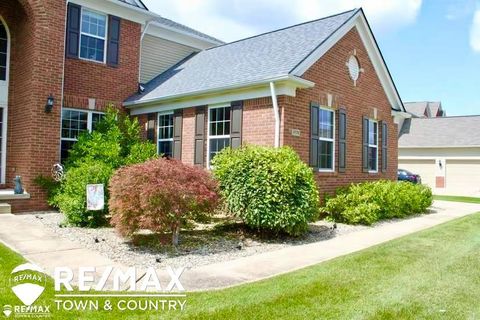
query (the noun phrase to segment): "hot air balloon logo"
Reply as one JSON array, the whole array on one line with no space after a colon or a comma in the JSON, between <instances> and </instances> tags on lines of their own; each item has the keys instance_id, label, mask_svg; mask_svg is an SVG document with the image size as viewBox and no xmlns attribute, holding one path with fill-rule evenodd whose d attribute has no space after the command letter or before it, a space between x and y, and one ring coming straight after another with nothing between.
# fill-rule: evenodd
<instances>
[{"instance_id":1,"label":"hot air balloon logo","mask_svg":"<svg viewBox=\"0 0 480 320\"><path fill-rule=\"evenodd\" d=\"M24 304L28 306L32 305L39 297L45 289L46 281L46 276L43 270L39 267L33 264L29 263L25 263L16 267L11 273L10 280L11 289L14 293L22 302Z\"/></svg>"}]
</instances>

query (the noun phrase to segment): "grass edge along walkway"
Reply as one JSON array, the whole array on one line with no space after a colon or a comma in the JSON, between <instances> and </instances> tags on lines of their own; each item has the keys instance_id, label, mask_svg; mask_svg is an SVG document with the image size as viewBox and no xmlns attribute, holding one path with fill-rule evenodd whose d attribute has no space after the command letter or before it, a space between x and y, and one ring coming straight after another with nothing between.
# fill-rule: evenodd
<instances>
[{"instance_id":1,"label":"grass edge along walkway","mask_svg":"<svg viewBox=\"0 0 480 320\"><path fill-rule=\"evenodd\" d=\"M478 299L480 295L480 257L478 253L480 246L480 212L349 255L341 257L310 267L266 280L218 291L193 293L187 295L187 312L170 311L166 313L124 312L117 311L67 312L52 311L52 319L103 319L109 317L117 319L177 318L194 319L343 319L468 319L480 314ZM24 259L0 244L0 309L6 304L20 304L8 286L9 272ZM53 284L49 278L49 284L38 304L53 304Z\"/></svg>"}]
</instances>

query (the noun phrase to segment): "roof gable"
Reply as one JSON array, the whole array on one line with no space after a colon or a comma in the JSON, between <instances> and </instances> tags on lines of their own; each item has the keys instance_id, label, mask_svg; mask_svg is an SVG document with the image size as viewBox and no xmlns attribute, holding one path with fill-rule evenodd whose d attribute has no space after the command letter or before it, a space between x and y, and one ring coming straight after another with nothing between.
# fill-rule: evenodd
<instances>
[{"instance_id":1,"label":"roof gable","mask_svg":"<svg viewBox=\"0 0 480 320\"><path fill-rule=\"evenodd\" d=\"M235 87L244 87L266 81L277 79L281 77L301 77L303 73L348 32L351 28L356 27L360 35L393 109L404 111L403 105L363 13L362 9L356 9L328 17L259 35L205 50L189 58L156 77L145 86L146 90L141 94L130 97L126 102L126 106L138 105L193 95L199 93L213 92Z\"/></svg>"},{"instance_id":2,"label":"roof gable","mask_svg":"<svg viewBox=\"0 0 480 320\"><path fill-rule=\"evenodd\" d=\"M406 111L398 92L373 33L362 9L356 10L354 15L327 38L292 70L290 74L301 76L317 61L355 26L365 47L383 88L386 94L392 108L398 111Z\"/></svg>"}]
</instances>

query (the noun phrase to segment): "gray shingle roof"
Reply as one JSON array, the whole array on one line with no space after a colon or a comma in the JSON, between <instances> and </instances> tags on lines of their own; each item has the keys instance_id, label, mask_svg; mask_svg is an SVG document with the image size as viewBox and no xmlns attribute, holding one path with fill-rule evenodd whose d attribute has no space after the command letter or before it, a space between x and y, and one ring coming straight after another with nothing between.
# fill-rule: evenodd
<instances>
[{"instance_id":1,"label":"gray shingle roof","mask_svg":"<svg viewBox=\"0 0 480 320\"><path fill-rule=\"evenodd\" d=\"M142 94L130 97L127 102L135 101L140 102L167 97L214 89L289 75L292 70L326 40L339 28L357 13L356 9L347 12L267 33L208 49L186 59L155 78L145 85L145 90Z\"/></svg>"},{"instance_id":2,"label":"gray shingle roof","mask_svg":"<svg viewBox=\"0 0 480 320\"><path fill-rule=\"evenodd\" d=\"M416 118L406 119L402 127L399 140L399 147L448 147L471 146L480 146L480 120L480 116L461 116L447 117L425 118Z\"/></svg>"},{"instance_id":3,"label":"gray shingle roof","mask_svg":"<svg viewBox=\"0 0 480 320\"><path fill-rule=\"evenodd\" d=\"M425 117L425 113L427 106L428 108L428 103L427 101L423 101L421 102L404 102L404 106L406 110L406 111L410 113L416 117Z\"/></svg>"},{"instance_id":4,"label":"gray shingle roof","mask_svg":"<svg viewBox=\"0 0 480 320\"><path fill-rule=\"evenodd\" d=\"M414 117L428 117L424 115L426 111L429 117L436 117L439 110L443 111L441 106L441 102L437 101L423 101L419 102L404 102L404 106L405 106L407 112L411 113Z\"/></svg>"},{"instance_id":5,"label":"gray shingle roof","mask_svg":"<svg viewBox=\"0 0 480 320\"><path fill-rule=\"evenodd\" d=\"M215 42L218 44L224 44L225 42L213 37L198 31L187 26L163 17L160 17L155 20L157 23L191 34L207 40Z\"/></svg>"}]
</instances>

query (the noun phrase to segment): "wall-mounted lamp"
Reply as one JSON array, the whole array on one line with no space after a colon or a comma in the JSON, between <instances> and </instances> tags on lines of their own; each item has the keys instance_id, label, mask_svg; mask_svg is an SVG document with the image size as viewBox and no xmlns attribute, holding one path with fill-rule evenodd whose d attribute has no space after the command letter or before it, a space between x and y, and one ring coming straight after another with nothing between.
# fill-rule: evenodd
<instances>
[{"instance_id":1,"label":"wall-mounted lamp","mask_svg":"<svg viewBox=\"0 0 480 320\"><path fill-rule=\"evenodd\" d=\"M46 113L50 113L52 111L54 104L54 97L50 94L47 99L47 101L45 107L45 111Z\"/></svg>"},{"instance_id":2,"label":"wall-mounted lamp","mask_svg":"<svg viewBox=\"0 0 480 320\"><path fill-rule=\"evenodd\" d=\"M440 169L442 169L443 165L441 160L439 160L438 163Z\"/></svg>"}]
</instances>

